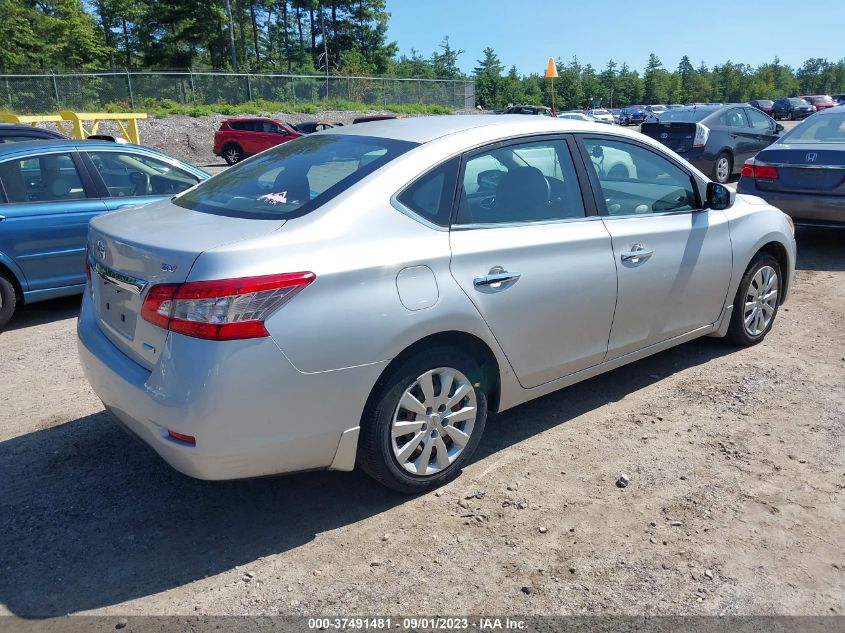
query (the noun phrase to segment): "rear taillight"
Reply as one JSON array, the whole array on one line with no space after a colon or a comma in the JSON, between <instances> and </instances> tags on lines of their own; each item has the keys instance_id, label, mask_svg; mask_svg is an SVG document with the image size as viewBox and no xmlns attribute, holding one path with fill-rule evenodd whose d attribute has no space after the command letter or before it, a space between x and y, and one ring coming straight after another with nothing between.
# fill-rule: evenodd
<instances>
[{"instance_id":1,"label":"rear taillight","mask_svg":"<svg viewBox=\"0 0 845 633\"><path fill-rule=\"evenodd\" d=\"M88 245L86 243L84 250L84 258L86 274L88 285L90 289L92 279L92 273L90 257Z\"/></svg>"},{"instance_id":2,"label":"rear taillight","mask_svg":"<svg viewBox=\"0 0 845 633\"><path fill-rule=\"evenodd\" d=\"M743 165L741 173L741 177L747 177L757 179L774 180L779 178L779 174L777 169L775 166L762 164L757 163L754 159L748 159Z\"/></svg>"},{"instance_id":3,"label":"rear taillight","mask_svg":"<svg viewBox=\"0 0 845 633\"><path fill-rule=\"evenodd\" d=\"M266 318L317 278L310 271L266 276L209 281L189 282L181 284L159 284L151 287L144 301L141 312L142 318L171 331L194 337L215 340L228 340L254 338L270 336L264 325Z\"/></svg>"},{"instance_id":4,"label":"rear taillight","mask_svg":"<svg viewBox=\"0 0 845 633\"><path fill-rule=\"evenodd\" d=\"M696 129L695 136L693 142L693 148L700 148L705 146L709 137L709 128L699 123L696 123Z\"/></svg>"}]
</instances>

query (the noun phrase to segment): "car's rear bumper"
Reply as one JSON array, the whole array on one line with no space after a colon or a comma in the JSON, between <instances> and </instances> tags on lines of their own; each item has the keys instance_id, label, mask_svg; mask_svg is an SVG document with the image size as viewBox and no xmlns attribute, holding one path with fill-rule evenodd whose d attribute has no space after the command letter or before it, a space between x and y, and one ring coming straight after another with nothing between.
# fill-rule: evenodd
<instances>
[{"instance_id":1,"label":"car's rear bumper","mask_svg":"<svg viewBox=\"0 0 845 633\"><path fill-rule=\"evenodd\" d=\"M741 194L747 194L760 197L781 210L792 218L796 224L845 227L845 196L817 195L802 193L774 192L759 189L753 179L741 178L737 185L737 192Z\"/></svg>"},{"instance_id":2,"label":"car's rear bumper","mask_svg":"<svg viewBox=\"0 0 845 633\"><path fill-rule=\"evenodd\" d=\"M213 480L245 478L294 471L327 468L333 464L343 432L358 426L365 401L384 365L378 364L306 375L293 367L271 338L220 342L201 340L171 333L155 368L150 372L123 354L99 329L87 292L77 326L79 356L87 380L108 409L121 424L179 471L196 478ZM168 430L197 438L195 447L168 438Z\"/></svg>"}]
</instances>

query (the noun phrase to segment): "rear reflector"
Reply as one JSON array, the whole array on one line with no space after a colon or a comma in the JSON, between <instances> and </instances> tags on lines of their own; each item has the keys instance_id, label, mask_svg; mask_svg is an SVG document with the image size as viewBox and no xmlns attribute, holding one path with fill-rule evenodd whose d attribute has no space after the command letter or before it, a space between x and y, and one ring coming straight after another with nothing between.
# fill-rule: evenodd
<instances>
[{"instance_id":1,"label":"rear reflector","mask_svg":"<svg viewBox=\"0 0 845 633\"><path fill-rule=\"evenodd\" d=\"M219 280L155 285L150 288L142 306L141 315L145 320L168 330L194 337L213 340L229 340L255 338L270 336L263 323L267 317L316 279L312 272L300 272L266 276Z\"/></svg>"},{"instance_id":2,"label":"rear reflector","mask_svg":"<svg viewBox=\"0 0 845 633\"><path fill-rule=\"evenodd\" d=\"M750 159L743 164L741 175L743 177L747 177L757 179L774 180L779 178L779 174L777 168L770 165L760 164L756 163L754 159Z\"/></svg>"},{"instance_id":3,"label":"rear reflector","mask_svg":"<svg viewBox=\"0 0 845 633\"><path fill-rule=\"evenodd\" d=\"M170 430L167 431L169 438L188 445L192 446L196 446L196 440L194 436L187 435L183 434Z\"/></svg>"}]
</instances>

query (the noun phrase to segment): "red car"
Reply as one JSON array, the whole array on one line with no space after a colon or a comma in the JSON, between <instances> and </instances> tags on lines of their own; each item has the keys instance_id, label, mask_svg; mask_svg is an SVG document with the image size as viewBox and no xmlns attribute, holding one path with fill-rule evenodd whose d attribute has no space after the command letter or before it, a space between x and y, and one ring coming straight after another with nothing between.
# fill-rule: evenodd
<instances>
[{"instance_id":1,"label":"red car","mask_svg":"<svg viewBox=\"0 0 845 633\"><path fill-rule=\"evenodd\" d=\"M809 95L800 97L805 100L816 108L817 112L827 108L834 107L837 105L831 96L827 95Z\"/></svg>"},{"instance_id":2,"label":"red car","mask_svg":"<svg viewBox=\"0 0 845 633\"><path fill-rule=\"evenodd\" d=\"M221 156L230 166L247 157L258 153L269 148L303 136L290 126L273 119L260 117L231 119L223 121L219 129L215 134L213 151L215 155Z\"/></svg>"}]
</instances>

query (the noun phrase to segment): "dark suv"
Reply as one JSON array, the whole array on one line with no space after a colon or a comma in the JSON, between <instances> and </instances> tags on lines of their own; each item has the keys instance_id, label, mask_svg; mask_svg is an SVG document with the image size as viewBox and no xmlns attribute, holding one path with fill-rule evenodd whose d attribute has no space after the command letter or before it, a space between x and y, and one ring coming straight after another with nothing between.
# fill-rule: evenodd
<instances>
[{"instance_id":1,"label":"dark suv","mask_svg":"<svg viewBox=\"0 0 845 633\"><path fill-rule=\"evenodd\" d=\"M0 123L0 143L22 142L26 141L41 140L66 139L65 136L56 131L40 127L34 127L29 125Z\"/></svg>"},{"instance_id":2,"label":"dark suv","mask_svg":"<svg viewBox=\"0 0 845 633\"><path fill-rule=\"evenodd\" d=\"M780 98L773 102L771 116L776 120L784 119L795 120L803 119L816 112L816 108L803 99L799 98Z\"/></svg>"}]
</instances>

